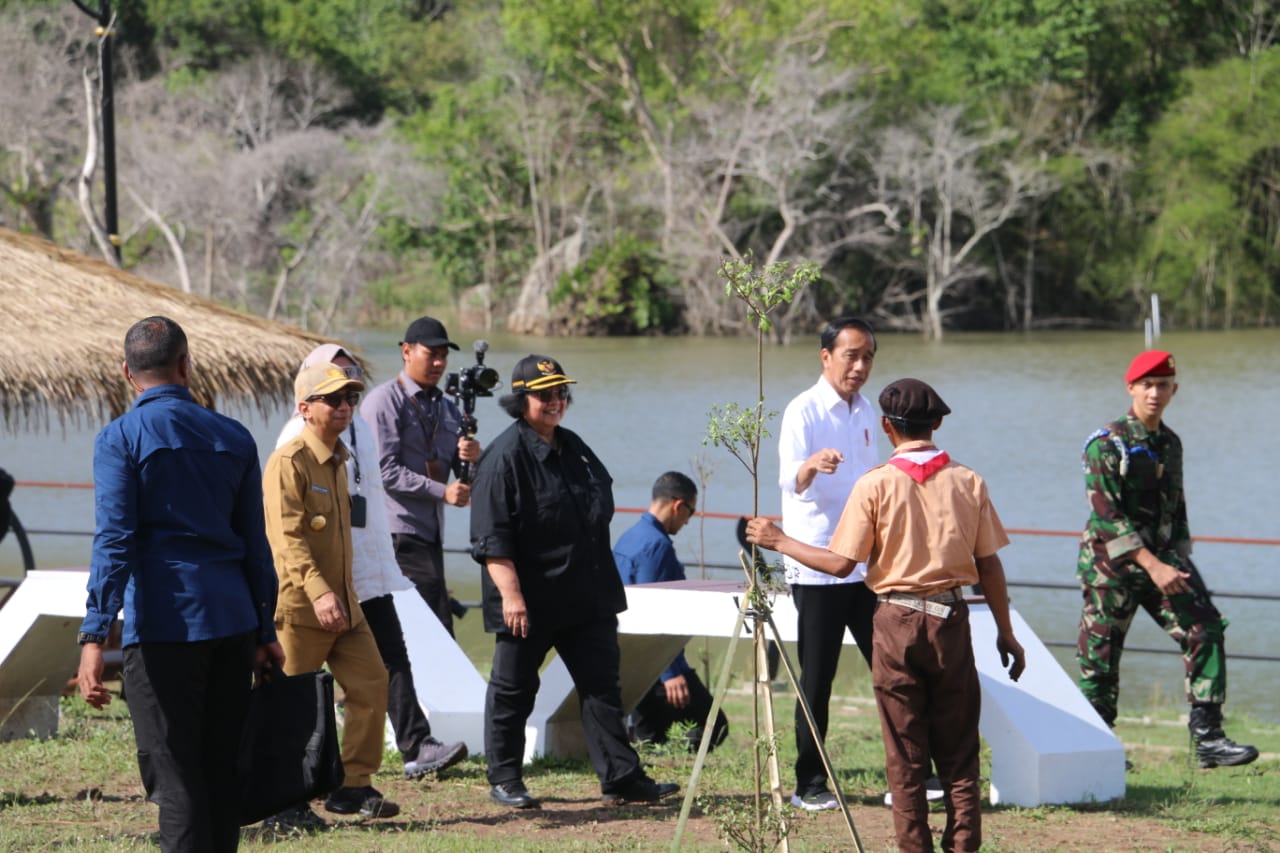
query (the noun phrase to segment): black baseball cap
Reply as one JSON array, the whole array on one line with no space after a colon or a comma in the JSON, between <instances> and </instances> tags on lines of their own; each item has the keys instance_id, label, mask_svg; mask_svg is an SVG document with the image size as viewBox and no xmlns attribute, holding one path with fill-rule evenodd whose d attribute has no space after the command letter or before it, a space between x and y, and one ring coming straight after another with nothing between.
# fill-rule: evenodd
<instances>
[{"instance_id":1,"label":"black baseball cap","mask_svg":"<svg viewBox=\"0 0 1280 853\"><path fill-rule=\"evenodd\" d=\"M519 360L514 367L510 386L513 391L534 391L578 382L566 376L560 363L551 357L543 355L531 354Z\"/></svg>"},{"instance_id":2,"label":"black baseball cap","mask_svg":"<svg viewBox=\"0 0 1280 853\"><path fill-rule=\"evenodd\" d=\"M449 340L447 332L443 324L434 318L423 316L412 322L408 328L401 343L418 343L428 347L441 346L447 346L455 351L460 349L458 345Z\"/></svg>"}]
</instances>

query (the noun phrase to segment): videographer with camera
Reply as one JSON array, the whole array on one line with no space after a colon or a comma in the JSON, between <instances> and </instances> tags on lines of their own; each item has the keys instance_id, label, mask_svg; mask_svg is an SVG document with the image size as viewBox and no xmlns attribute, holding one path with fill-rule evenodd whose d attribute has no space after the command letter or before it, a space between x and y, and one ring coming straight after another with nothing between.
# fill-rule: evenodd
<instances>
[{"instance_id":1,"label":"videographer with camera","mask_svg":"<svg viewBox=\"0 0 1280 853\"><path fill-rule=\"evenodd\" d=\"M445 578L442 547L445 504L462 507L470 502L469 466L480 458L481 447L474 437L474 420L446 396L441 384L448 366L449 350L458 350L441 322L425 315L409 325L400 345L404 368L396 377L375 387L365 398L359 413L374 431L396 559L400 568L449 632L453 636L451 601ZM480 364L465 369L468 386L494 372Z\"/></svg>"}]
</instances>

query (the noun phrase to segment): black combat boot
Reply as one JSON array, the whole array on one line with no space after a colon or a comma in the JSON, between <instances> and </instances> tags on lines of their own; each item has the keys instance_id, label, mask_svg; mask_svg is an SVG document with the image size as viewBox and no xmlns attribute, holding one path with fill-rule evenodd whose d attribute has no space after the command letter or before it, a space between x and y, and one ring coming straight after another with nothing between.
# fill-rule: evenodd
<instances>
[{"instance_id":1,"label":"black combat boot","mask_svg":"<svg viewBox=\"0 0 1280 853\"><path fill-rule=\"evenodd\" d=\"M1255 746L1238 744L1226 737L1222 729L1222 714L1220 704L1197 704L1192 706L1189 718L1189 729L1200 768L1245 765L1257 759L1259 754Z\"/></svg>"}]
</instances>

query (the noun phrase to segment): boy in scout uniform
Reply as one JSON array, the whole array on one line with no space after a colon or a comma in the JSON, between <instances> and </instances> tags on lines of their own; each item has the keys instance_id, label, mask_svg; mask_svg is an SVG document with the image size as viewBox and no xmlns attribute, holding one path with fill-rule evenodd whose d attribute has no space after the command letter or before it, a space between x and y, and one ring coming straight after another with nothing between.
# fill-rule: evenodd
<instances>
[{"instance_id":1,"label":"boy in scout uniform","mask_svg":"<svg viewBox=\"0 0 1280 853\"><path fill-rule=\"evenodd\" d=\"M285 652L285 671L290 675L317 670L327 663L345 694L342 758L345 770L343 786L329 796L324 805L328 812L390 818L400 809L371 786L371 778L381 765L388 682L387 673L352 584L352 544L350 503L345 466L347 452L339 440L349 424L364 383L348 377L339 366L327 362L301 370L295 381L295 400L306 429L272 453L265 468L263 486L267 533L280 583L275 619L277 634ZM268 820L283 829L320 826L325 823L305 804Z\"/></svg>"},{"instance_id":2,"label":"boy in scout uniform","mask_svg":"<svg viewBox=\"0 0 1280 853\"><path fill-rule=\"evenodd\" d=\"M1213 604L1201 576L1190 558L1191 544L1182 479L1182 447L1179 437L1162 422L1162 414L1177 392L1175 360L1169 352L1152 350L1135 356L1124 377L1133 406L1124 417L1095 432L1085 441L1083 464L1090 515L1082 537L1077 570L1084 598L1077 652L1081 669L1080 688L1105 722L1114 726L1119 688L1119 665L1126 635L1138 607L1144 608L1181 648L1185 665L1190 733L1201 768L1247 764L1259 757L1254 746L1236 744L1223 733L1221 707L1226 695L1225 620Z\"/></svg>"},{"instance_id":3,"label":"boy in scout uniform","mask_svg":"<svg viewBox=\"0 0 1280 853\"><path fill-rule=\"evenodd\" d=\"M880 393L881 427L895 449L888 463L869 470L856 481L827 547L819 549L785 534L765 518L749 520L747 540L790 557L815 570L841 577L850 574L860 561L867 564L866 584L877 596L872 635L872 679L880 717L898 848L905 853L931 853L935 849L928 819L926 782L931 757L946 792L947 812L941 847L948 851L978 851L983 841L979 780L979 724L981 693L972 644L968 605L961 588L980 583L997 632L996 646L1002 662L1015 682L1025 669L1025 655L1013 632L1004 569L997 552L1009 542L981 475L955 462L934 444L931 436L951 410L929 384L908 377L891 383Z\"/></svg>"}]
</instances>

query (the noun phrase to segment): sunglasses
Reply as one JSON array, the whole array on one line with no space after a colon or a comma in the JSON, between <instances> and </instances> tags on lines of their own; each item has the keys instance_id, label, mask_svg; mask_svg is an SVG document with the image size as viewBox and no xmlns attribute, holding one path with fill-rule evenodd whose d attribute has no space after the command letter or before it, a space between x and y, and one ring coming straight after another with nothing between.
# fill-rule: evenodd
<instances>
[{"instance_id":1,"label":"sunglasses","mask_svg":"<svg viewBox=\"0 0 1280 853\"><path fill-rule=\"evenodd\" d=\"M556 400L565 400L569 398L570 394L570 390L567 386L563 385L554 388L534 391L530 394L542 402L547 403Z\"/></svg>"},{"instance_id":2,"label":"sunglasses","mask_svg":"<svg viewBox=\"0 0 1280 853\"><path fill-rule=\"evenodd\" d=\"M332 408L336 409L340 407L344 402L353 407L359 403L361 393L353 391L346 392L336 392L324 395L317 395L307 398L307 402L323 401Z\"/></svg>"}]
</instances>

